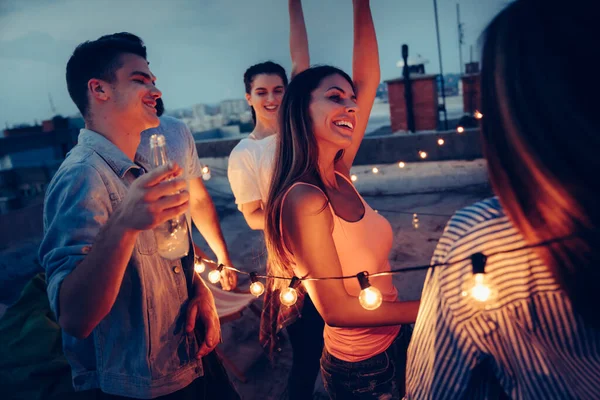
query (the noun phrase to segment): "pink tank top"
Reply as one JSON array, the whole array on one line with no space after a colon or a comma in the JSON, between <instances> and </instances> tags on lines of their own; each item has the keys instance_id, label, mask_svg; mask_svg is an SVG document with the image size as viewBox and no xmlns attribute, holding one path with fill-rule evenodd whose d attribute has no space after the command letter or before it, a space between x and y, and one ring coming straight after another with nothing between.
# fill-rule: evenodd
<instances>
[{"instance_id":1,"label":"pink tank top","mask_svg":"<svg viewBox=\"0 0 600 400\"><path fill-rule=\"evenodd\" d=\"M393 239L393 234L391 226L385 218L377 213L369 206L355 189L365 208L365 214L361 220L354 222L346 221L335 214L333 207L328 203L334 219L333 238L344 275L354 275L365 270L370 274L387 271L391 269L388 258L392 247ZM398 334L400 326L392 326L365 328L342 328L325 325L324 334L325 347L330 354L342 360L350 362L356 362L364 360L383 352L390 346ZM371 277L369 282L378 288L382 293L384 301L395 301L397 297L397 290L393 284L391 276ZM348 294L357 298L361 290L357 279L347 279L343 281ZM317 186L301 182L297 182L289 189L285 196L296 185L303 184L315 187L320 190ZM354 187L346 177L339 173L342 177Z\"/></svg>"}]
</instances>

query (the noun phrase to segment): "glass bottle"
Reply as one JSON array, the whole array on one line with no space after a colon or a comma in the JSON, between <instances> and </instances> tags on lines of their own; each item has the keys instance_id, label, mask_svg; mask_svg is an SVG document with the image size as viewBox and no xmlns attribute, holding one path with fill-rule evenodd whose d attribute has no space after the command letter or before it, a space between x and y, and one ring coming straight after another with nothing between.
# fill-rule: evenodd
<instances>
[{"instance_id":1,"label":"glass bottle","mask_svg":"<svg viewBox=\"0 0 600 400\"><path fill-rule=\"evenodd\" d=\"M154 233L158 248L159 255L166 259L173 260L180 259L188 254L190 245L189 240L187 219L185 212L181 215L165 222L154 229ZM150 145L153 167L156 168L168 163L169 161L166 151L166 141L164 135L155 134L150 137Z\"/></svg>"}]
</instances>

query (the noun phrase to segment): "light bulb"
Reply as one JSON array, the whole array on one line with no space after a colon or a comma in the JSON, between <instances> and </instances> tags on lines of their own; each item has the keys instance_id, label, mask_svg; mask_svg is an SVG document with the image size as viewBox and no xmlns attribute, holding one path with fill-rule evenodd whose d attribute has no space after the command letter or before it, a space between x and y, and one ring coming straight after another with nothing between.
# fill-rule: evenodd
<instances>
[{"instance_id":1,"label":"light bulb","mask_svg":"<svg viewBox=\"0 0 600 400\"><path fill-rule=\"evenodd\" d=\"M263 284L258 279L257 273L255 272L250 272L251 285L250 286L250 291L254 296L258 297L263 294L265 289Z\"/></svg>"},{"instance_id":2,"label":"light bulb","mask_svg":"<svg viewBox=\"0 0 600 400\"><path fill-rule=\"evenodd\" d=\"M403 168L405 167L405 163L401 161L402 162L399 162L398 166L400 167L398 168Z\"/></svg>"},{"instance_id":3,"label":"light bulb","mask_svg":"<svg viewBox=\"0 0 600 400\"><path fill-rule=\"evenodd\" d=\"M463 289L462 296L470 296L471 299L474 300L475 304L486 304L491 302L496 299L497 295L497 291L493 285L489 281L488 277L483 273L475 273L466 286L465 291Z\"/></svg>"},{"instance_id":4,"label":"light bulb","mask_svg":"<svg viewBox=\"0 0 600 400\"><path fill-rule=\"evenodd\" d=\"M204 166L202 169L202 174L207 174L211 171L210 170L208 166Z\"/></svg>"},{"instance_id":5,"label":"light bulb","mask_svg":"<svg viewBox=\"0 0 600 400\"><path fill-rule=\"evenodd\" d=\"M422 159L428 158L427 157L427 153L424 151L419 151L419 155L421 158Z\"/></svg>"},{"instance_id":6,"label":"light bulb","mask_svg":"<svg viewBox=\"0 0 600 400\"><path fill-rule=\"evenodd\" d=\"M437 142L440 146L444 145L445 142L444 139L440 138L440 140L439 138Z\"/></svg>"},{"instance_id":7,"label":"light bulb","mask_svg":"<svg viewBox=\"0 0 600 400\"><path fill-rule=\"evenodd\" d=\"M413 218L412 223L414 228L417 229L419 228L419 219L417 213L413 214Z\"/></svg>"},{"instance_id":8,"label":"light bulb","mask_svg":"<svg viewBox=\"0 0 600 400\"><path fill-rule=\"evenodd\" d=\"M485 273L485 265L487 257L481 253L474 253L471 257L473 268L473 274L471 279L466 283L463 291L462 292L462 296L469 296L474 302L474 304L481 305L486 305L496 299L498 293L494 285L489 281L489 277Z\"/></svg>"},{"instance_id":9,"label":"light bulb","mask_svg":"<svg viewBox=\"0 0 600 400\"><path fill-rule=\"evenodd\" d=\"M377 167L373 167L372 170L373 173L376 174L380 171L379 170Z\"/></svg>"},{"instance_id":10,"label":"light bulb","mask_svg":"<svg viewBox=\"0 0 600 400\"><path fill-rule=\"evenodd\" d=\"M209 171L208 173L204 173L202 176L203 180L205 180L206 181L211 179L211 174Z\"/></svg>"},{"instance_id":11,"label":"light bulb","mask_svg":"<svg viewBox=\"0 0 600 400\"><path fill-rule=\"evenodd\" d=\"M283 289L280 294L280 300L283 305L290 306L294 305L296 303L298 295L296 289L291 287L290 287Z\"/></svg>"},{"instance_id":12,"label":"light bulb","mask_svg":"<svg viewBox=\"0 0 600 400\"><path fill-rule=\"evenodd\" d=\"M485 281L485 274L475 274L474 279L475 283L471 289L470 294L475 301L484 302L489 301L492 295L492 291Z\"/></svg>"},{"instance_id":13,"label":"light bulb","mask_svg":"<svg viewBox=\"0 0 600 400\"><path fill-rule=\"evenodd\" d=\"M383 299L380 290L372 286L369 282L368 277L368 273L365 271L357 274L356 276L359 282L361 289L359 296L359 302L364 309L369 310L374 310L378 308L382 303Z\"/></svg>"},{"instance_id":14,"label":"light bulb","mask_svg":"<svg viewBox=\"0 0 600 400\"><path fill-rule=\"evenodd\" d=\"M464 132L465 129L463 128L465 127L459 126L456 129L456 130L459 134Z\"/></svg>"},{"instance_id":15,"label":"light bulb","mask_svg":"<svg viewBox=\"0 0 600 400\"><path fill-rule=\"evenodd\" d=\"M362 307L368 310L374 310L378 308L382 304L383 300L380 290L372 286L370 286L365 289L361 290L359 297L359 301Z\"/></svg>"},{"instance_id":16,"label":"light bulb","mask_svg":"<svg viewBox=\"0 0 600 400\"><path fill-rule=\"evenodd\" d=\"M196 259L194 263L194 268L195 272L200 274L200 273L204 272L206 268L204 263L202 260L198 259Z\"/></svg>"},{"instance_id":17,"label":"light bulb","mask_svg":"<svg viewBox=\"0 0 600 400\"><path fill-rule=\"evenodd\" d=\"M351 176L351 180L352 182L356 182L358 178L357 175L353 174Z\"/></svg>"},{"instance_id":18,"label":"light bulb","mask_svg":"<svg viewBox=\"0 0 600 400\"><path fill-rule=\"evenodd\" d=\"M483 118L483 114L479 111L477 109L474 113L474 117L478 120Z\"/></svg>"},{"instance_id":19,"label":"light bulb","mask_svg":"<svg viewBox=\"0 0 600 400\"><path fill-rule=\"evenodd\" d=\"M259 281L257 281L250 284L250 293L257 297L258 297L263 294L265 289L263 284Z\"/></svg>"},{"instance_id":20,"label":"light bulb","mask_svg":"<svg viewBox=\"0 0 600 400\"><path fill-rule=\"evenodd\" d=\"M220 270L216 269L209 272L208 277L209 281L214 284L218 283L219 282L221 277L221 273Z\"/></svg>"}]
</instances>

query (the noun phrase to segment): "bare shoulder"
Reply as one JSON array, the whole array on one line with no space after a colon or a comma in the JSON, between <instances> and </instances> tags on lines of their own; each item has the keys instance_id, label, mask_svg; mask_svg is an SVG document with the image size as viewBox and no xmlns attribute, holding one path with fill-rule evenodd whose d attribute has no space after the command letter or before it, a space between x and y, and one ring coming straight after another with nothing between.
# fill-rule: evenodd
<instances>
[{"instance_id":1,"label":"bare shoulder","mask_svg":"<svg viewBox=\"0 0 600 400\"><path fill-rule=\"evenodd\" d=\"M282 212L284 216L291 214L297 217L302 216L312 216L317 215L327 208L328 200L323 191L317 187L309 184L302 183L296 185L290 189L285 199Z\"/></svg>"}]
</instances>

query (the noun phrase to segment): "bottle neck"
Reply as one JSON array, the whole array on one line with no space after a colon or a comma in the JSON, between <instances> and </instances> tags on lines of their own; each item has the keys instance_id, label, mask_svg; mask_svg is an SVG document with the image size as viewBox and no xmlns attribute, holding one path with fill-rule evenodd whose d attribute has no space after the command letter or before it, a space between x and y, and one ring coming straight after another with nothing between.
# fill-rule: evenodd
<instances>
[{"instance_id":1,"label":"bottle neck","mask_svg":"<svg viewBox=\"0 0 600 400\"><path fill-rule=\"evenodd\" d=\"M163 165L168 163L169 161L166 150L166 145L162 144L155 146L152 147L152 160L150 160L154 168L159 167Z\"/></svg>"}]
</instances>

